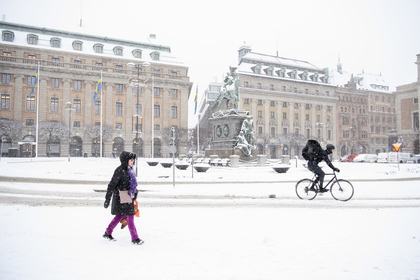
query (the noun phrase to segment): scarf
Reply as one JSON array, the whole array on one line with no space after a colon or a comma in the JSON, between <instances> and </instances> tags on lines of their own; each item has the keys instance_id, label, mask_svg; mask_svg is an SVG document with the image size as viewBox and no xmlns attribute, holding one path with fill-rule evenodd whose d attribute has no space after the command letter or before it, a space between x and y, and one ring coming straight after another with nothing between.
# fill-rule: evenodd
<instances>
[{"instance_id":1,"label":"scarf","mask_svg":"<svg viewBox=\"0 0 420 280\"><path fill-rule=\"evenodd\" d=\"M137 193L137 185L136 175L134 169L132 167L128 167L129 174L130 178L130 187L128 191L128 196L129 194L132 198L136 192Z\"/></svg>"}]
</instances>

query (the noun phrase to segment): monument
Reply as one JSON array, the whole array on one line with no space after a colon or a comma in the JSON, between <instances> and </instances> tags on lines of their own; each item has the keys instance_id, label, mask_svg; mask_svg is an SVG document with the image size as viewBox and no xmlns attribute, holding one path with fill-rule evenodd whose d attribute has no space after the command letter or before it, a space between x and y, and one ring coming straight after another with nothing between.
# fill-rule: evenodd
<instances>
[{"instance_id":1,"label":"monument","mask_svg":"<svg viewBox=\"0 0 420 280\"><path fill-rule=\"evenodd\" d=\"M212 139L210 143L210 147L206 150L206 156L217 155L222 158L227 158L233 155L238 155L241 160L249 161L255 159L258 152L254 143L254 132L253 121L248 111L244 110L238 109L238 93L239 79L232 73L227 73L219 95L213 107L212 117L209 122L212 126Z\"/></svg>"}]
</instances>

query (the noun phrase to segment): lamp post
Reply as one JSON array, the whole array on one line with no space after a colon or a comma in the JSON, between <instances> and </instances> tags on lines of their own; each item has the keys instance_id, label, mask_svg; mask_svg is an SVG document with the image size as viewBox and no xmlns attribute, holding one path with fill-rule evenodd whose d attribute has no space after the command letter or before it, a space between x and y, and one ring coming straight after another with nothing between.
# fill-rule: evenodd
<instances>
[{"instance_id":1,"label":"lamp post","mask_svg":"<svg viewBox=\"0 0 420 280\"><path fill-rule=\"evenodd\" d=\"M72 104L71 102L67 102L66 104L67 108L65 109L69 111L69 123L68 140L68 145L69 143L68 152L68 162L70 162L71 143L71 111L73 110L72 108Z\"/></svg>"},{"instance_id":2,"label":"lamp post","mask_svg":"<svg viewBox=\"0 0 420 280\"><path fill-rule=\"evenodd\" d=\"M137 80L135 81L136 89L136 97L137 95L136 102L136 115L135 113L136 121L136 137L137 145L139 145L139 111L138 113L139 108L139 104L140 86L144 86L147 81L147 79L140 80L140 71L142 66L145 67L150 66L150 62L136 63L131 62L126 64L129 67L133 67L137 69ZM153 118L153 107L152 109L152 120ZM153 127L152 129L152 138L153 136ZM136 165L136 174L137 172L137 163ZM130 77L129 81L132 82L132 80Z\"/></svg>"}]
</instances>

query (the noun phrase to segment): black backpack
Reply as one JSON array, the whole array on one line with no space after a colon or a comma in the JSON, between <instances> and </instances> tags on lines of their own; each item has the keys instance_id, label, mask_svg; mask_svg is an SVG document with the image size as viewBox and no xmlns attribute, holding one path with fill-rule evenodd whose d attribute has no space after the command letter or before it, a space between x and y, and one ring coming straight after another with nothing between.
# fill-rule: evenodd
<instances>
[{"instance_id":1,"label":"black backpack","mask_svg":"<svg viewBox=\"0 0 420 280\"><path fill-rule=\"evenodd\" d=\"M305 146L302 150L302 155L305 160L311 160L311 161L317 158L321 154L322 148L318 141L311 139L309 140L308 140Z\"/></svg>"}]
</instances>

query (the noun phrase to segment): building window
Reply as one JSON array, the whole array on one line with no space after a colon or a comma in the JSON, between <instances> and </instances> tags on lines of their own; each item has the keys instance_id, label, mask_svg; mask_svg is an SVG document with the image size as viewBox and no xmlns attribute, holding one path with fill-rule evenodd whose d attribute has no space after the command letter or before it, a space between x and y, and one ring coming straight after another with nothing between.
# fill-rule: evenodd
<instances>
[{"instance_id":1,"label":"building window","mask_svg":"<svg viewBox=\"0 0 420 280\"><path fill-rule=\"evenodd\" d=\"M50 103L50 112L57 113L59 112L59 98L55 97L52 97Z\"/></svg>"},{"instance_id":2,"label":"building window","mask_svg":"<svg viewBox=\"0 0 420 280\"><path fill-rule=\"evenodd\" d=\"M160 118L160 105L154 105L154 118Z\"/></svg>"},{"instance_id":3,"label":"building window","mask_svg":"<svg viewBox=\"0 0 420 280\"><path fill-rule=\"evenodd\" d=\"M96 63L95 66L97 68L102 68L103 66L103 64L101 63Z\"/></svg>"},{"instance_id":4,"label":"building window","mask_svg":"<svg viewBox=\"0 0 420 280\"><path fill-rule=\"evenodd\" d=\"M171 94L172 98L178 98L178 90L176 89L171 89Z\"/></svg>"},{"instance_id":5,"label":"building window","mask_svg":"<svg viewBox=\"0 0 420 280\"><path fill-rule=\"evenodd\" d=\"M413 127L414 131L419 131L419 112L414 112L413 115Z\"/></svg>"},{"instance_id":6,"label":"building window","mask_svg":"<svg viewBox=\"0 0 420 280\"><path fill-rule=\"evenodd\" d=\"M73 106L74 110L75 108L75 113L77 114L81 114L81 110L82 106L81 99L74 99Z\"/></svg>"},{"instance_id":7,"label":"building window","mask_svg":"<svg viewBox=\"0 0 420 280\"><path fill-rule=\"evenodd\" d=\"M172 106L171 110L172 114L172 119L177 119L177 106Z\"/></svg>"},{"instance_id":8,"label":"building window","mask_svg":"<svg viewBox=\"0 0 420 280\"><path fill-rule=\"evenodd\" d=\"M99 100L98 99L94 105L94 113L95 115L99 115L100 114L101 106L101 101Z\"/></svg>"},{"instance_id":9,"label":"building window","mask_svg":"<svg viewBox=\"0 0 420 280\"><path fill-rule=\"evenodd\" d=\"M9 74L4 74L3 72L2 77L2 84L10 84L11 82L11 75Z\"/></svg>"},{"instance_id":10,"label":"building window","mask_svg":"<svg viewBox=\"0 0 420 280\"><path fill-rule=\"evenodd\" d=\"M76 50L82 51L83 49L83 42L79 41L74 41L72 44L73 49Z\"/></svg>"},{"instance_id":11,"label":"building window","mask_svg":"<svg viewBox=\"0 0 420 280\"><path fill-rule=\"evenodd\" d=\"M418 104L418 97L415 97L413 100L414 105L415 104Z\"/></svg>"},{"instance_id":12,"label":"building window","mask_svg":"<svg viewBox=\"0 0 420 280\"><path fill-rule=\"evenodd\" d=\"M135 109L136 115L140 117L141 119L142 115L142 104L138 103L136 103Z\"/></svg>"},{"instance_id":13,"label":"building window","mask_svg":"<svg viewBox=\"0 0 420 280\"><path fill-rule=\"evenodd\" d=\"M296 113L294 115L294 120L297 121L299 120L299 115L300 114Z\"/></svg>"},{"instance_id":14,"label":"building window","mask_svg":"<svg viewBox=\"0 0 420 280\"><path fill-rule=\"evenodd\" d=\"M132 53L133 57L137 58L141 58L142 56L142 50L136 49L132 51Z\"/></svg>"},{"instance_id":15,"label":"building window","mask_svg":"<svg viewBox=\"0 0 420 280\"><path fill-rule=\"evenodd\" d=\"M275 101L271 100L270 103L270 107L275 107Z\"/></svg>"},{"instance_id":16,"label":"building window","mask_svg":"<svg viewBox=\"0 0 420 280\"><path fill-rule=\"evenodd\" d=\"M33 97L27 97L26 102L26 111L32 112L35 111L35 97L31 96Z\"/></svg>"},{"instance_id":17,"label":"building window","mask_svg":"<svg viewBox=\"0 0 420 280\"><path fill-rule=\"evenodd\" d=\"M116 93L123 93L123 84L116 84Z\"/></svg>"},{"instance_id":18,"label":"building window","mask_svg":"<svg viewBox=\"0 0 420 280\"><path fill-rule=\"evenodd\" d=\"M263 103L262 99L258 99L257 104L258 106L262 106L263 104Z\"/></svg>"},{"instance_id":19,"label":"building window","mask_svg":"<svg viewBox=\"0 0 420 280\"><path fill-rule=\"evenodd\" d=\"M29 34L27 37L27 43L33 45L37 45L38 43L38 37L37 35Z\"/></svg>"},{"instance_id":20,"label":"building window","mask_svg":"<svg viewBox=\"0 0 420 280\"><path fill-rule=\"evenodd\" d=\"M57 38L51 38L50 43L51 47L58 48L62 47L61 46L61 39Z\"/></svg>"},{"instance_id":21,"label":"building window","mask_svg":"<svg viewBox=\"0 0 420 280\"><path fill-rule=\"evenodd\" d=\"M283 114L283 120L287 120L287 113L285 112L283 112L282 116Z\"/></svg>"},{"instance_id":22,"label":"building window","mask_svg":"<svg viewBox=\"0 0 420 280\"><path fill-rule=\"evenodd\" d=\"M10 31L3 31L2 33L2 37L3 41L7 41L12 42L14 41L14 33Z\"/></svg>"},{"instance_id":23,"label":"building window","mask_svg":"<svg viewBox=\"0 0 420 280\"><path fill-rule=\"evenodd\" d=\"M32 86L35 85L36 81L36 77L34 76L28 76L27 79L27 84L28 86Z\"/></svg>"},{"instance_id":24,"label":"building window","mask_svg":"<svg viewBox=\"0 0 420 280\"><path fill-rule=\"evenodd\" d=\"M159 88L155 87L154 90L154 96L156 97L160 97L161 92L161 88Z\"/></svg>"},{"instance_id":25,"label":"building window","mask_svg":"<svg viewBox=\"0 0 420 280\"><path fill-rule=\"evenodd\" d=\"M343 130L343 138L349 138L350 136L350 131L348 130Z\"/></svg>"},{"instance_id":26,"label":"building window","mask_svg":"<svg viewBox=\"0 0 420 280\"><path fill-rule=\"evenodd\" d=\"M118 122L117 122L115 126L115 129L120 130L123 128L122 123Z\"/></svg>"},{"instance_id":27,"label":"building window","mask_svg":"<svg viewBox=\"0 0 420 280\"><path fill-rule=\"evenodd\" d=\"M150 55L152 59L153 60L157 61L160 60L160 53L158 52L152 52Z\"/></svg>"},{"instance_id":28,"label":"building window","mask_svg":"<svg viewBox=\"0 0 420 280\"><path fill-rule=\"evenodd\" d=\"M270 112L271 119L275 119L275 112Z\"/></svg>"},{"instance_id":29,"label":"building window","mask_svg":"<svg viewBox=\"0 0 420 280\"><path fill-rule=\"evenodd\" d=\"M156 131L160 131L160 125L159 124L155 124L154 127L155 132Z\"/></svg>"},{"instance_id":30,"label":"building window","mask_svg":"<svg viewBox=\"0 0 420 280\"><path fill-rule=\"evenodd\" d=\"M74 83L74 90L82 90L82 81L80 80L75 80Z\"/></svg>"},{"instance_id":31,"label":"building window","mask_svg":"<svg viewBox=\"0 0 420 280\"><path fill-rule=\"evenodd\" d=\"M261 83L257 83L257 89L262 89L262 84Z\"/></svg>"},{"instance_id":32,"label":"building window","mask_svg":"<svg viewBox=\"0 0 420 280\"><path fill-rule=\"evenodd\" d=\"M8 94L2 94L1 97L1 110L9 110L10 108L10 95Z\"/></svg>"},{"instance_id":33,"label":"building window","mask_svg":"<svg viewBox=\"0 0 420 280\"><path fill-rule=\"evenodd\" d=\"M249 82L248 81L244 81L244 87L249 87Z\"/></svg>"},{"instance_id":34,"label":"building window","mask_svg":"<svg viewBox=\"0 0 420 280\"><path fill-rule=\"evenodd\" d=\"M263 127L259 126L258 129L258 134L261 135L262 135L263 131Z\"/></svg>"},{"instance_id":35,"label":"building window","mask_svg":"<svg viewBox=\"0 0 420 280\"><path fill-rule=\"evenodd\" d=\"M283 102L282 106L283 108L287 108L287 102Z\"/></svg>"},{"instance_id":36,"label":"building window","mask_svg":"<svg viewBox=\"0 0 420 280\"><path fill-rule=\"evenodd\" d=\"M262 111L258 111L258 118L262 118Z\"/></svg>"},{"instance_id":37,"label":"building window","mask_svg":"<svg viewBox=\"0 0 420 280\"><path fill-rule=\"evenodd\" d=\"M80 128L81 126L81 122L80 121L76 121L76 119L73 123L73 127L76 128Z\"/></svg>"},{"instance_id":38,"label":"building window","mask_svg":"<svg viewBox=\"0 0 420 280\"><path fill-rule=\"evenodd\" d=\"M123 69L123 66L121 65L116 65L116 72L118 73L122 73Z\"/></svg>"},{"instance_id":39,"label":"building window","mask_svg":"<svg viewBox=\"0 0 420 280\"><path fill-rule=\"evenodd\" d=\"M123 114L123 103L121 101L117 101L119 102L116 102L116 116L122 116Z\"/></svg>"},{"instance_id":40,"label":"building window","mask_svg":"<svg viewBox=\"0 0 420 280\"><path fill-rule=\"evenodd\" d=\"M244 98L244 103L245 105L249 105L250 103L250 102L249 98Z\"/></svg>"},{"instance_id":41,"label":"building window","mask_svg":"<svg viewBox=\"0 0 420 280\"><path fill-rule=\"evenodd\" d=\"M123 54L123 48L121 47L115 47L113 50L115 55L122 56Z\"/></svg>"},{"instance_id":42,"label":"building window","mask_svg":"<svg viewBox=\"0 0 420 280\"><path fill-rule=\"evenodd\" d=\"M274 138L276 135L276 131L275 127L271 127L270 130L270 136Z\"/></svg>"},{"instance_id":43,"label":"building window","mask_svg":"<svg viewBox=\"0 0 420 280\"><path fill-rule=\"evenodd\" d=\"M58 89L59 87L59 79L57 78L52 78L51 81L51 87L55 89Z\"/></svg>"},{"instance_id":44,"label":"building window","mask_svg":"<svg viewBox=\"0 0 420 280\"><path fill-rule=\"evenodd\" d=\"M101 44L96 44L93 46L94 52L99 53L103 53L103 45Z\"/></svg>"},{"instance_id":45,"label":"building window","mask_svg":"<svg viewBox=\"0 0 420 280\"><path fill-rule=\"evenodd\" d=\"M34 126L35 122L34 119L26 119L25 124L27 126Z\"/></svg>"}]
</instances>

